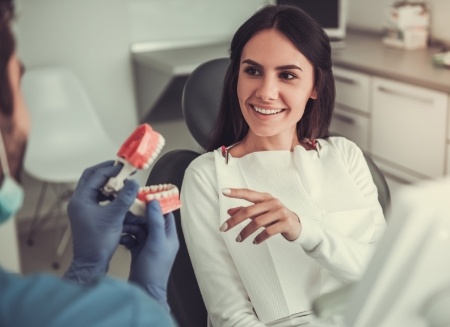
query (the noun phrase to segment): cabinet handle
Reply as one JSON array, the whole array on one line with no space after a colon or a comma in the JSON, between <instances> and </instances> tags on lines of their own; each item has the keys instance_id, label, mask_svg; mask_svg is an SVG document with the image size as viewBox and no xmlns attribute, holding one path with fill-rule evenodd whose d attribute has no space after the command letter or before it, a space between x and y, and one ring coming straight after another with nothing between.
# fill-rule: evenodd
<instances>
[{"instance_id":1,"label":"cabinet handle","mask_svg":"<svg viewBox=\"0 0 450 327\"><path fill-rule=\"evenodd\" d=\"M341 76L336 76L335 74L334 78L335 80L348 84L353 85L357 84L357 81L353 80L353 79Z\"/></svg>"},{"instance_id":2,"label":"cabinet handle","mask_svg":"<svg viewBox=\"0 0 450 327\"><path fill-rule=\"evenodd\" d=\"M333 117L347 124L351 125L355 125L356 123L356 121L352 118L348 116L334 112Z\"/></svg>"},{"instance_id":3,"label":"cabinet handle","mask_svg":"<svg viewBox=\"0 0 450 327\"><path fill-rule=\"evenodd\" d=\"M381 92L388 94L395 95L393 96L398 96L406 98L414 99L421 102L431 104L433 103L433 99L419 96L400 91L387 88L386 87L378 86L378 90Z\"/></svg>"}]
</instances>

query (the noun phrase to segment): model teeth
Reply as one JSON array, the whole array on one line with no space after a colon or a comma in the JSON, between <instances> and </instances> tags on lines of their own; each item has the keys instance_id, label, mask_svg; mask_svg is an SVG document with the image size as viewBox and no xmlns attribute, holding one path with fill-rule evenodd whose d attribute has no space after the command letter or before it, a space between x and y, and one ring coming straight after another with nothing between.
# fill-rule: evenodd
<instances>
[{"instance_id":1,"label":"model teeth","mask_svg":"<svg viewBox=\"0 0 450 327\"><path fill-rule=\"evenodd\" d=\"M145 165L144 165L143 169L148 169L153 163L154 162L161 152L165 144L165 139L160 135L158 135L158 142L152 154Z\"/></svg>"},{"instance_id":2,"label":"model teeth","mask_svg":"<svg viewBox=\"0 0 450 327\"><path fill-rule=\"evenodd\" d=\"M282 111L284 109L264 109L259 107L253 106L254 110L259 113L266 115L271 115L276 114Z\"/></svg>"},{"instance_id":3,"label":"model teeth","mask_svg":"<svg viewBox=\"0 0 450 327\"><path fill-rule=\"evenodd\" d=\"M160 185L155 185L147 186L140 188L139 193L142 193L147 201L154 200L152 199L157 199L166 198L174 196L178 196L179 194L178 188L175 185L171 184L158 184Z\"/></svg>"}]
</instances>

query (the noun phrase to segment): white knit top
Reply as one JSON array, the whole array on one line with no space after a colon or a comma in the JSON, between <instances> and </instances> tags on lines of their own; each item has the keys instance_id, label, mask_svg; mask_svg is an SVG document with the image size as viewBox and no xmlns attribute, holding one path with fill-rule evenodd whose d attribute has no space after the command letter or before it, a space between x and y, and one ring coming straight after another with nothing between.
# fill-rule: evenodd
<instances>
[{"instance_id":1,"label":"white knit top","mask_svg":"<svg viewBox=\"0 0 450 327\"><path fill-rule=\"evenodd\" d=\"M352 142L340 137L332 137L326 140L319 139L317 150L308 151L301 146L296 146L293 151L264 151L251 153L239 158L230 157L227 164L220 149L204 154L192 162L186 171L181 192L181 215L183 231L194 269L213 327L231 326L238 327L264 326L269 323L299 313L310 313L312 301L317 297L342 285L360 278L373 251L385 228L385 220L378 199L377 190L366 162L360 149ZM220 190L224 188L246 188L261 192L266 192L277 198L289 209L297 214L302 224L302 232L297 240L289 242L279 234L258 245L252 243L255 234L240 243L235 241L236 237L248 221L226 232L220 232L219 227L228 218L227 209L251 204L243 200L225 197Z\"/></svg>"}]
</instances>

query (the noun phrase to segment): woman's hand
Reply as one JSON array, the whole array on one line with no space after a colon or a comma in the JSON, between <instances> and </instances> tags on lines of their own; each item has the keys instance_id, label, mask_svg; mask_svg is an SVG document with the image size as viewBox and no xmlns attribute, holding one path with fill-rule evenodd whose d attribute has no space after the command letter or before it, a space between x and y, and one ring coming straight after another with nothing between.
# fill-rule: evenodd
<instances>
[{"instance_id":1,"label":"woman's hand","mask_svg":"<svg viewBox=\"0 0 450 327\"><path fill-rule=\"evenodd\" d=\"M224 232L230 230L248 218L252 220L239 234L236 239L237 242L241 242L258 230L259 228L264 227L263 231L255 237L253 243L258 244L266 240L276 234L281 233L285 239L292 241L298 238L302 229L300 220L298 216L283 205L280 201L269 194L254 191L247 189L223 189L222 191L225 196L232 198L244 199L254 204L244 207L237 207L228 209L227 213L231 216L219 229Z\"/></svg>"}]
</instances>

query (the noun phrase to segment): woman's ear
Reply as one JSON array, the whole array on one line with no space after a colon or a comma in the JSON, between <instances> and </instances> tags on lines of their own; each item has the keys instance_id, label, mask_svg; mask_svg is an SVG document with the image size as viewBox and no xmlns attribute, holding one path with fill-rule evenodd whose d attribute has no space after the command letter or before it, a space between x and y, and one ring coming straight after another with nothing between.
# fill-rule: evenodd
<instances>
[{"instance_id":1,"label":"woman's ear","mask_svg":"<svg viewBox=\"0 0 450 327\"><path fill-rule=\"evenodd\" d=\"M317 100L317 93L316 88L314 88L311 93L310 98L315 100L316 98Z\"/></svg>"}]
</instances>

